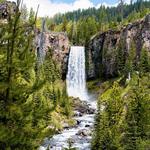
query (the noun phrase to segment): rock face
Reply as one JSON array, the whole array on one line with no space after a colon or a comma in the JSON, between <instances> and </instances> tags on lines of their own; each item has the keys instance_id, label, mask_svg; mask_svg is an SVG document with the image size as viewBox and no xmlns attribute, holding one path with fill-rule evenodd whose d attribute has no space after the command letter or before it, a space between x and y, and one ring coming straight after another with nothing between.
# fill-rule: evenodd
<instances>
[{"instance_id":1,"label":"rock face","mask_svg":"<svg viewBox=\"0 0 150 150\"><path fill-rule=\"evenodd\" d=\"M45 32L41 33L40 31L38 32L37 33L36 40L37 50L40 47L42 47L42 52L43 54L41 55L46 55L46 53L50 47L51 51L52 49L53 57L56 61L59 66L62 76L62 79L65 79L66 77L67 69L69 54L70 47L69 42L69 40L66 34L62 32L58 33L54 32Z\"/></svg>"},{"instance_id":2,"label":"rock face","mask_svg":"<svg viewBox=\"0 0 150 150\"><path fill-rule=\"evenodd\" d=\"M95 36L93 37L89 43L86 50L87 60L86 64L87 68L87 77L88 79L92 78L96 78L102 76L108 78L106 77L111 77L116 76L117 72L117 66L116 68L118 54L117 50L122 43L122 48L124 55L125 60L130 52L131 45L133 44L135 45L136 53L136 59L139 59L142 48L143 48L147 49L150 53L150 14L143 19L132 24L128 24L127 26L123 28L119 31L114 31L110 30L103 33L99 33Z\"/></svg>"},{"instance_id":3,"label":"rock face","mask_svg":"<svg viewBox=\"0 0 150 150\"><path fill-rule=\"evenodd\" d=\"M42 33L40 30L36 29L35 34L35 43L37 51L37 56L39 55L40 60L38 61L42 61L44 58L49 48L52 50L53 56L53 57L56 61L60 69L61 75L62 75L62 79L65 79L66 77L67 69L69 54L70 45L69 44L69 40L66 34L67 33L61 32L57 33L55 32L51 32L45 31L45 22L43 19L42 29ZM15 2L5 1L7 2L4 2L0 3L0 21L4 22L2 23L7 23L8 16L14 14L16 10L16 6L17 7Z\"/></svg>"},{"instance_id":4,"label":"rock face","mask_svg":"<svg viewBox=\"0 0 150 150\"><path fill-rule=\"evenodd\" d=\"M15 13L16 9L16 3L14 2L7 1L0 4L0 19L7 19L9 15L10 14L11 14Z\"/></svg>"}]
</instances>

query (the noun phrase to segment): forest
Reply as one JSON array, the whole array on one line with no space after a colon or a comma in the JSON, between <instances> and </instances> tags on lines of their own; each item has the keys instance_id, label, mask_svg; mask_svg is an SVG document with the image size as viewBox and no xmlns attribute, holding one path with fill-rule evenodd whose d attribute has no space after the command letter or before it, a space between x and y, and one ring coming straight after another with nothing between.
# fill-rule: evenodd
<instances>
[{"instance_id":1,"label":"forest","mask_svg":"<svg viewBox=\"0 0 150 150\"><path fill-rule=\"evenodd\" d=\"M92 40L102 35L108 31L120 31L129 24L131 25L135 22L141 20L148 16L148 24L145 28L140 26L136 32L140 32L143 28L147 31L148 42L144 42L150 46L150 1L145 1L139 0L133 3L125 4L121 0L117 7L109 7L101 6L98 8L81 9L63 14L57 14L53 17L38 17L38 11L28 10L25 5L21 6L22 5L20 0L15 3L11 2L7 4L8 10L5 12L5 0L0 0L0 150L34 150L39 149L46 137L51 138L55 135L61 133L64 129L62 124L67 124L67 130L72 127L81 123L74 119L76 106L75 100L84 105L79 109L84 109L87 105L72 97L68 96L66 81L62 77L62 68L59 61L54 57L55 49L49 47L44 57L41 53L43 49L36 45L36 40L37 32L45 33L65 33L69 41L69 47L80 45L84 46L89 50L85 50L85 63L89 63L89 67L98 61L105 63L109 62L114 56L115 60L115 75L106 77L105 74L105 66L110 66L106 64L99 64L96 70L100 75L86 81L87 85L88 91L98 95L97 102L97 109L94 118L94 122L93 129L89 128L92 132L91 137L91 150L150 150L150 56L150 47L144 47L144 44L139 48L138 42L133 38L128 51L124 42L120 40L116 45L115 49L112 44L97 54L98 49L95 48L90 54L90 44ZM65 150L76 150L71 141ZM46 21L45 32L42 24L43 20ZM92 55L92 64L87 55ZM82 138L88 136L82 131ZM90 68L85 67L85 72ZM50 36L53 42L55 38ZM63 45L61 50L64 52ZM47 147L45 150L51 148Z\"/></svg>"},{"instance_id":2,"label":"forest","mask_svg":"<svg viewBox=\"0 0 150 150\"><path fill-rule=\"evenodd\" d=\"M90 8L85 10L80 10L80 9L76 11L65 13L67 14L57 14L52 18L47 17L47 27L50 31L54 31L58 32L62 31L67 32L69 38L72 43L78 45L85 45L89 42L90 38L96 34L97 32L101 32L101 33L110 29L114 30L118 30L129 23L131 23L143 17L150 12L150 3L149 1L145 1L139 0L132 4L132 0L130 5L128 5L121 2L120 2L117 7L106 7L102 5L99 9L94 8Z\"/></svg>"}]
</instances>

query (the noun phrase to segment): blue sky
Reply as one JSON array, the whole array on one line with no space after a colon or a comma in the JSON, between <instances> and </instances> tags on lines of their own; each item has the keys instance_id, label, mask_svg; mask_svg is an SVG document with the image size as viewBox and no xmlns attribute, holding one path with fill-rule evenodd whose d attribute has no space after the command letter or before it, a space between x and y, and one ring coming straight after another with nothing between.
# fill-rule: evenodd
<instances>
[{"instance_id":1,"label":"blue sky","mask_svg":"<svg viewBox=\"0 0 150 150\"><path fill-rule=\"evenodd\" d=\"M117 0L91 0L91 2L92 2L96 5L100 3L105 3L103 2L110 4L116 4L117 2ZM68 3L72 3L76 0L56 0L54 1L61 2ZM53 1L55 0L50 0Z\"/></svg>"}]
</instances>

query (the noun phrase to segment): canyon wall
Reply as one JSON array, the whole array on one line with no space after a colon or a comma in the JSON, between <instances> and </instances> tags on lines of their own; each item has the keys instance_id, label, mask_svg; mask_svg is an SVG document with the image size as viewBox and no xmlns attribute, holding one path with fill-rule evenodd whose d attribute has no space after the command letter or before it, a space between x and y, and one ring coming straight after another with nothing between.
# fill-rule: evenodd
<instances>
[{"instance_id":1,"label":"canyon wall","mask_svg":"<svg viewBox=\"0 0 150 150\"><path fill-rule=\"evenodd\" d=\"M150 52L150 14L145 17L145 18L133 23L129 24L121 29L120 31L116 31L110 30L103 33L99 33L94 36L90 41L86 49L86 53L87 57L86 61L87 73L87 77L88 79L102 77L106 78L113 77L117 75L117 68L116 63L117 65L118 50L120 46L121 45L123 53L124 53L124 58L125 60L128 56L130 52L132 44L133 45L135 45L136 56L135 59L137 62L140 57L141 50L144 48Z\"/></svg>"}]
</instances>

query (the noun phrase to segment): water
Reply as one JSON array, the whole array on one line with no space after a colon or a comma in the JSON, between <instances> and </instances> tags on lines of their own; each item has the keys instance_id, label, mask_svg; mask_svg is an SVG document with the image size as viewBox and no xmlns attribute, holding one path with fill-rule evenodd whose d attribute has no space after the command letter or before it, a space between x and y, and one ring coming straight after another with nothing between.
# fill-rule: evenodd
<instances>
[{"instance_id":1,"label":"water","mask_svg":"<svg viewBox=\"0 0 150 150\"><path fill-rule=\"evenodd\" d=\"M64 150L64 148L68 148L68 141L71 140L72 142L72 147L76 148L78 150L90 150L91 148L92 130L93 132L94 118L95 114L93 113L83 113L81 114L80 110L78 110L74 113L76 114L74 118L78 123L73 127L71 128L65 129L60 133L55 135L50 139L46 138L43 144L40 148L40 150L46 150L49 146L49 150ZM86 105L87 104L89 109L94 110L96 110L96 99L95 95L87 94L86 84L85 69L85 47L73 46L71 49L69 57L68 71L67 76L67 91L69 96L75 97L79 97L82 101L86 101Z\"/></svg>"},{"instance_id":2,"label":"water","mask_svg":"<svg viewBox=\"0 0 150 150\"><path fill-rule=\"evenodd\" d=\"M67 80L67 89L68 95L74 97L78 97L82 100L86 100L88 96L87 95L86 84L85 67L85 48L80 46L72 46L70 51L68 67Z\"/></svg>"}]
</instances>

